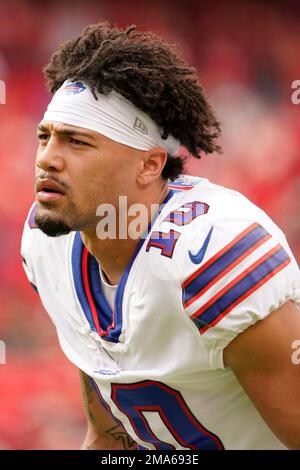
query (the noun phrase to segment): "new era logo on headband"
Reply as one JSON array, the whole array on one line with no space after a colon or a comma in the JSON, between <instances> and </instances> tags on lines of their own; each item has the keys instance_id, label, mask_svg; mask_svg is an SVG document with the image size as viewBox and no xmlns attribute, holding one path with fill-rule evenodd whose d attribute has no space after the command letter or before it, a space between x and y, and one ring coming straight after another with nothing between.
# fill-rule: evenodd
<instances>
[{"instance_id":1,"label":"new era logo on headband","mask_svg":"<svg viewBox=\"0 0 300 470\"><path fill-rule=\"evenodd\" d=\"M133 127L140 132L146 135L148 135L148 129L144 123L140 118L136 117Z\"/></svg>"}]
</instances>

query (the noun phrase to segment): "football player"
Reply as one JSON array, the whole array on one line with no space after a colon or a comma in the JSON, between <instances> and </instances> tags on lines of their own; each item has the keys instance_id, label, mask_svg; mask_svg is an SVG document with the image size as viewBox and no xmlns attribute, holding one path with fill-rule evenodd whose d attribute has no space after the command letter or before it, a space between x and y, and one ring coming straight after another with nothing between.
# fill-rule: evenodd
<instances>
[{"instance_id":1,"label":"football player","mask_svg":"<svg viewBox=\"0 0 300 470\"><path fill-rule=\"evenodd\" d=\"M216 185L204 179L183 176L183 160L177 150L183 145L194 157L220 150L216 142L221 128L193 71L177 54L173 48L151 33L138 32L135 28L118 29L107 24L89 26L79 37L61 44L44 70L49 88L54 95L38 127L38 147L36 161L36 200L25 223L22 250L25 271L56 327L59 342L65 354L79 368L88 420L88 430L82 449L266 449L300 448L300 367L292 361L293 345L300 339L299 270L283 233L264 212L239 193ZM130 236L138 207L144 209L147 216L139 219L140 237ZM114 209L105 221L103 206ZM119 204L119 196L126 197L127 209ZM127 216L125 230L121 223L125 211Z\"/></svg>"}]
</instances>

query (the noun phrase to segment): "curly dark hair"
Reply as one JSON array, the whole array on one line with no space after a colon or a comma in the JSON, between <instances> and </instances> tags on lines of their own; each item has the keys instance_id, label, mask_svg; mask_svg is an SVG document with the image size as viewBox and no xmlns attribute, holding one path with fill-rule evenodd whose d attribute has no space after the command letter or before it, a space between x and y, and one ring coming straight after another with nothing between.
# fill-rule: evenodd
<instances>
[{"instance_id":1,"label":"curly dark hair","mask_svg":"<svg viewBox=\"0 0 300 470\"><path fill-rule=\"evenodd\" d=\"M203 89L198 80L194 69L188 66L178 54L173 45L169 45L153 33L137 31L135 26L131 26L126 29L120 29L105 22L88 26L80 36L62 43L43 70L49 91L54 93L66 79L82 81L89 85L95 97L97 92L106 94L113 90L118 92L153 119L162 130L163 140L171 133L195 157L200 158L201 152L209 153L222 151L216 141L220 134L220 126L208 102ZM168 155L167 161L162 173L163 178L175 179L183 172L185 158Z\"/></svg>"}]
</instances>

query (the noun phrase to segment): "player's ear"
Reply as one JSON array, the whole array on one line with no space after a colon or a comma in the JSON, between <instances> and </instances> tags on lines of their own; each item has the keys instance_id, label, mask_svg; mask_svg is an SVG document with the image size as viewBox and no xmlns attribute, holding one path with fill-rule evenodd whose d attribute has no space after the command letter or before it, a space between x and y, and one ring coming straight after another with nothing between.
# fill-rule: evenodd
<instances>
[{"instance_id":1,"label":"player's ear","mask_svg":"<svg viewBox=\"0 0 300 470\"><path fill-rule=\"evenodd\" d=\"M165 165L167 158L167 151L160 147L158 147L144 152L141 159L140 166L137 178L138 183L143 186L144 186L150 183L155 179L161 176L162 171Z\"/></svg>"}]
</instances>

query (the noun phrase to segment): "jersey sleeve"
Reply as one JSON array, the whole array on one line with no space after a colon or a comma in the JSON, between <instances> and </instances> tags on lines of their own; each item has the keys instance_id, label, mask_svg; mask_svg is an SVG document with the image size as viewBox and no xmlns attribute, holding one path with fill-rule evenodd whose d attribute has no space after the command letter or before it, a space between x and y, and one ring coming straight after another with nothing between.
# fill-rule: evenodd
<instances>
[{"instance_id":1,"label":"jersey sleeve","mask_svg":"<svg viewBox=\"0 0 300 470\"><path fill-rule=\"evenodd\" d=\"M265 221L259 220L227 218L221 219L206 227L206 235L200 240L194 235L189 252L188 270L182 284L183 305L187 314L194 323L209 351L210 363L212 368L223 368L223 350L236 336L258 321L263 319L273 311L277 309L289 300L300 303L300 282L299 269L288 245L284 235L272 221L266 217Z\"/></svg>"},{"instance_id":2,"label":"jersey sleeve","mask_svg":"<svg viewBox=\"0 0 300 470\"><path fill-rule=\"evenodd\" d=\"M33 241L32 230L36 228L34 221L36 207L35 203L31 208L29 212L28 216L25 222L22 237L21 247L22 265L28 280L34 289L37 291L36 283L32 261L32 250L34 249L33 245Z\"/></svg>"}]
</instances>

